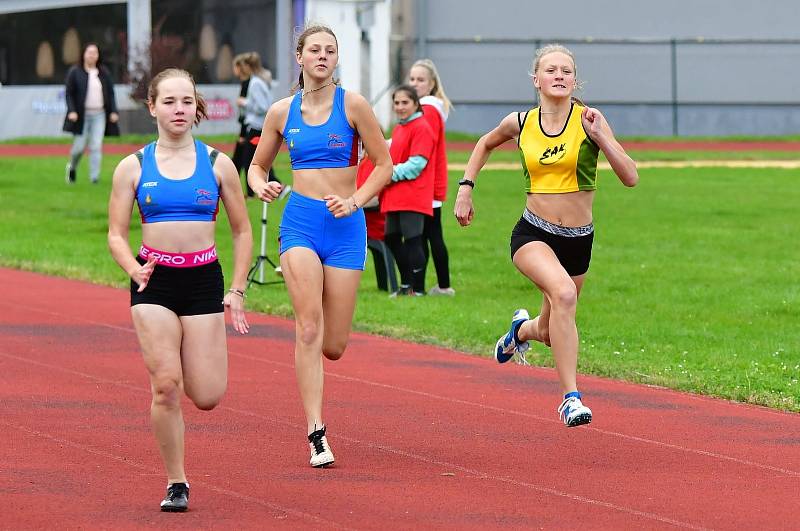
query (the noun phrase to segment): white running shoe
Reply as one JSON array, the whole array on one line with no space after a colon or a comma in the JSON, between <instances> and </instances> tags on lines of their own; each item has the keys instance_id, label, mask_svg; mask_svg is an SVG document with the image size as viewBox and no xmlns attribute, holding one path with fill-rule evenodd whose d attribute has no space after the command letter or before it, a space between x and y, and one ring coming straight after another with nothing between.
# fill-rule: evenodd
<instances>
[{"instance_id":1,"label":"white running shoe","mask_svg":"<svg viewBox=\"0 0 800 531\"><path fill-rule=\"evenodd\" d=\"M526 321L530 319L528 312L524 309L517 309L513 315L509 331L498 339L495 349L494 356L498 363L504 363L510 360L516 353L520 364L528 364L524 355L530 346L528 341L517 343L515 338L520 326Z\"/></svg>"},{"instance_id":2,"label":"white running shoe","mask_svg":"<svg viewBox=\"0 0 800 531\"><path fill-rule=\"evenodd\" d=\"M330 466L334 464L334 456L327 441L326 434L326 426L324 426L308 435L309 445L311 453L310 462L311 466L317 468Z\"/></svg>"},{"instance_id":3,"label":"white running shoe","mask_svg":"<svg viewBox=\"0 0 800 531\"><path fill-rule=\"evenodd\" d=\"M557 410L560 418L567 427L575 427L585 424L589 424L592 420L592 411L581 403L580 395L574 396L575 395L566 397Z\"/></svg>"},{"instance_id":4,"label":"white running shoe","mask_svg":"<svg viewBox=\"0 0 800 531\"><path fill-rule=\"evenodd\" d=\"M451 287L445 288L441 288L437 285L428 290L428 295L433 296L455 296L455 290Z\"/></svg>"},{"instance_id":5,"label":"white running shoe","mask_svg":"<svg viewBox=\"0 0 800 531\"><path fill-rule=\"evenodd\" d=\"M67 163L65 169L65 178L66 184L70 185L76 183L76 171L72 167L70 163Z\"/></svg>"}]
</instances>

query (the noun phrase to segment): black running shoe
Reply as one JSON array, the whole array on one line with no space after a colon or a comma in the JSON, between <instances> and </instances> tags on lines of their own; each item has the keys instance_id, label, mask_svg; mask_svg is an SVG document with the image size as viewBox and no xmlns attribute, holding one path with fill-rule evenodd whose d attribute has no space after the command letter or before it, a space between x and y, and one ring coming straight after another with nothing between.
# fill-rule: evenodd
<instances>
[{"instance_id":1,"label":"black running shoe","mask_svg":"<svg viewBox=\"0 0 800 531\"><path fill-rule=\"evenodd\" d=\"M333 465L334 461L334 456L327 441L326 434L326 425L311 433L308 437L311 453L310 462L311 466L317 468Z\"/></svg>"},{"instance_id":2,"label":"black running shoe","mask_svg":"<svg viewBox=\"0 0 800 531\"><path fill-rule=\"evenodd\" d=\"M187 483L175 483L168 486L166 496L162 501L160 505L162 512L184 512L188 510L189 487Z\"/></svg>"}]
</instances>

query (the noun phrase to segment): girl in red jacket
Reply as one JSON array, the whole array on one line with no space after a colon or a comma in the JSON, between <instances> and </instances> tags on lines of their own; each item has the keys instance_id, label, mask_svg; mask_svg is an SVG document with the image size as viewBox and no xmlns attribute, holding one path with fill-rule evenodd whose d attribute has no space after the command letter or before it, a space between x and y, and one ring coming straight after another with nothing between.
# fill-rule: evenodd
<instances>
[{"instance_id":1,"label":"girl in red jacket","mask_svg":"<svg viewBox=\"0 0 800 531\"><path fill-rule=\"evenodd\" d=\"M445 92L436 67L430 59L420 59L413 64L409 72L409 85L414 87L419 97L424 118L430 126L434 136L434 149L430 163L434 176L433 215L425 219L423 234L423 245L427 265L429 247L435 268L438 283L427 293L431 295L446 295L451 296L455 294L450 282L448 251L444 241L441 217L441 207L446 198L448 182L448 174L445 135L445 124L452 105Z\"/></svg>"},{"instance_id":2,"label":"girl in red jacket","mask_svg":"<svg viewBox=\"0 0 800 531\"><path fill-rule=\"evenodd\" d=\"M381 212L386 215L385 240L396 260L401 277L400 289L391 295L424 295L425 254L422 236L426 218L433 216L434 176L432 160L435 144L434 135L423 115L416 89L407 85L402 85L395 90L392 96L394 110L400 122L393 130L390 151L393 164L392 182L383 191L380 198Z\"/></svg>"}]
</instances>

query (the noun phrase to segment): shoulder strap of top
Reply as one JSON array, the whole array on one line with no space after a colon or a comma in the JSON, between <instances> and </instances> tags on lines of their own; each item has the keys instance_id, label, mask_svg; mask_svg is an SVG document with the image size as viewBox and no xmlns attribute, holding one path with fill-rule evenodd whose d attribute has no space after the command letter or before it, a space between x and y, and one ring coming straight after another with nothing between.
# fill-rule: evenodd
<instances>
[{"instance_id":1,"label":"shoulder strap of top","mask_svg":"<svg viewBox=\"0 0 800 531\"><path fill-rule=\"evenodd\" d=\"M345 110L344 97L345 91L340 85L336 85L334 100L334 104L341 110L344 115Z\"/></svg>"},{"instance_id":2,"label":"shoulder strap of top","mask_svg":"<svg viewBox=\"0 0 800 531\"><path fill-rule=\"evenodd\" d=\"M135 155L140 164L140 167L143 167L144 163L144 159L148 154L152 155L155 147L155 142L151 142L135 152Z\"/></svg>"},{"instance_id":3,"label":"shoulder strap of top","mask_svg":"<svg viewBox=\"0 0 800 531\"><path fill-rule=\"evenodd\" d=\"M518 122L520 128L520 132L521 132L527 119L529 112L530 111L526 111L522 112L518 112L517 114Z\"/></svg>"},{"instance_id":4,"label":"shoulder strap of top","mask_svg":"<svg viewBox=\"0 0 800 531\"><path fill-rule=\"evenodd\" d=\"M286 127L292 127L290 124L300 112L301 98L301 90L298 90L294 95L291 100L288 111L287 116Z\"/></svg>"},{"instance_id":5,"label":"shoulder strap of top","mask_svg":"<svg viewBox=\"0 0 800 531\"><path fill-rule=\"evenodd\" d=\"M517 144L519 148L521 140L523 130L530 111L525 111L523 112L517 112L517 116L520 132L517 138Z\"/></svg>"},{"instance_id":6,"label":"shoulder strap of top","mask_svg":"<svg viewBox=\"0 0 800 531\"><path fill-rule=\"evenodd\" d=\"M209 157L212 168L213 167L217 158L219 154L219 151L215 149L211 149L213 150L209 153Z\"/></svg>"}]
</instances>

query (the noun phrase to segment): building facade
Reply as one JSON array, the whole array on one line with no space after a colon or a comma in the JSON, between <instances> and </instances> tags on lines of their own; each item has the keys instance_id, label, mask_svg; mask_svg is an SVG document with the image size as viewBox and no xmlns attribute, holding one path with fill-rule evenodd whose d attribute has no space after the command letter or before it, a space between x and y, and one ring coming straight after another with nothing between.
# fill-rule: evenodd
<instances>
[{"instance_id":1,"label":"building facade","mask_svg":"<svg viewBox=\"0 0 800 531\"><path fill-rule=\"evenodd\" d=\"M98 42L117 83L118 104L131 117L122 121L123 131L134 126L142 106L133 99L130 82L149 67L179 66L192 72L211 104L212 119L201 126L201 132L235 132L234 103L238 88L231 69L231 58L238 52L257 50L274 76L276 97L287 96L298 75L294 52L296 34L308 21L326 23L337 32L341 53L337 76L346 89L358 91L370 100L383 126L391 125L390 88L404 80L412 61L425 56L435 61L455 109L448 122L448 130L481 133L495 125L507 113L536 105L536 95L529 74L535 49L548 42L560 42L574 51L583 88L578 97L604 111L620 135L677 136L783 135L800 133L800 73L794 67L800 59L800 19L795 0L674 0L670 2L651 0L573 0L566 9L538 0L205 0L1 0L0 11L0 106L9 118L0 122L0 139L21 136L51 136L59 132L64 109L62 84L67 68L76 62L83 42Z\"/></svg>"},{"instance_id":2,"label":"building facade","mask_svg":"<svg viewBox=\"0 0 800 531\"><path fill-rule=\"evenodd\" d=\"M7 119L0 122L0 139L28 136L57 136L66 110L62 84L69 67L79 61L82 47L88 42L97 43L114 78L122 132L153 132L151 120L143 110L145 91L147 75L167 67L181 67L192 73L209 105L210 119L199 126L200 134L231 133L238 131L235 103L240 83L233 75L232 59L238 52L257 51L274 78L273 91L276 97L288 96L299 72L294 56L296 34L308 20L327 24L336 31L342 52L337 76L344 88L361 92L371 101L382 124L389 126L391 108L385 90L390 84L388 58L391 0L338 1L330 0L2 0L0 7L0 102Z\"/></svg>"},{"instance_id":3,"label":"building facade","mask_svg":"<svg viewBox=\"0 0 800 531\"><path fill-rule=\"evenodd\" d=\"M449 130L484 132L507 113L535 106L536 96L529 74L535 49L546 43L558 42L575 52L578 77L584 81L578 96L606 113L618 133L625 135L693 136L716 135L783 135L800 133L800 72L796 67L800 62L800 14L795 0L671 0L575 0L564 6L540 0L434 0L396 0L395 11L403 13L404 37L393 44L407 66L416 57L430 57L436 63L455 108L448 121Z\"/></svg>"}]
</instances>

